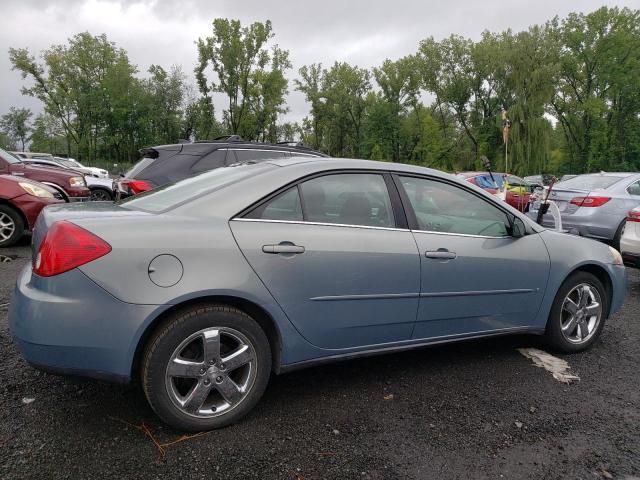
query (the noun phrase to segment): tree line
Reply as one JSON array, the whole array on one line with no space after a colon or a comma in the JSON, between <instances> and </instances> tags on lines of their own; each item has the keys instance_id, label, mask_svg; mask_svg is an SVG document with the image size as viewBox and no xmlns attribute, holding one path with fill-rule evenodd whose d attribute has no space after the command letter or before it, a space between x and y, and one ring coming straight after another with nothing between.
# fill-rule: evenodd
<instances>
[{"instance_id":1,"label":"tree line","mask_svg":"<svg viewBox=\"0 0 640 480\"><path fill-rule=\"evenodd\" d=\"M37 58L26 49L10 48L11 65L27 81L21 92L41 100L44 112L34 117L28 109L13 108L0 118L0 142L14 147L65 154L93 164L105 160L119 163L135 161L141 147L187 140L210 139L223 134L236 134L255 141L300 140L331 155L405 162L453 171L481 168L480 157L487 156L498 170L504 169L507 151L510 171L523 175L538 173L578 173L601 170L637 170L640 166L640 10L603 7L589 14L573 13L521 31L486 32L476 41L456 35L438 41L431 36L420 42L413 54L368 69L340 61L328 66L317 63L302 66L293 82L288 81L293 68L288 53L277 44L270 20L244 26L237 20L218 18L212 22L211 35L196 41L198 57L193 83L179 67L152 65L143 77L125 53L104 35L77 34L64 45L53 45ZM310 113L300 122L282 122L290 87L304 94ZM509 125L507 149L503 141L503 126Z\"/></svg>"}]
</instances>

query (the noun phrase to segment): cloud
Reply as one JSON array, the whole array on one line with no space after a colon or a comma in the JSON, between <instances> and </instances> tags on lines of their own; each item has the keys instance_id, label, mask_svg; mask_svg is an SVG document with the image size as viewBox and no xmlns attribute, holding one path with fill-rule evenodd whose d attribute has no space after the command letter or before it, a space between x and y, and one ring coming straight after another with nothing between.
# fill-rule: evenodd
<instances>
[{"instance_id":1,"label":"cloud","mask_svg":"<svg viewBox=\"0 0 640 480\"><path fill-rule=\"evenodd\" d=\"M473 0L324 0L320 2L276 0L268 2L253 0L3 0L3 27L0 31L0 46L28 47L32 53L38 53L53 44L64 43L68 38L81 31L88 31L94 34L106 33L109 39L127 51L132 62L144 73L152 62L167 67L177 63L190 77L197 59L194 41L210 32L212 19L218 17L239 18L244 25L254 21L272 20L277 44L289 51L294 68L290 76L295 76L298 68L306 64L320 62L328 66L335 61L345 61L363 67L377 66L386 58L394 59L415 52L419 41L427 37L444 38L454 33L477 39L483 30L501 31L507 29L522 30L535 23L542 23L556 15L564 16L571 11L592 11L603 4L631 7L638 0L583 0L579 2L512 0L487 0L480 2ZM3 80L0 84L0 115L14 105L40 110L39 102L23 97L20 92L23 81L17 72L12 72L6 51L0 53L0 70ZM296 121L306 115L308 108L302 96L290 86L290 112L286 118Z\"/></svg>"}]
</instances>

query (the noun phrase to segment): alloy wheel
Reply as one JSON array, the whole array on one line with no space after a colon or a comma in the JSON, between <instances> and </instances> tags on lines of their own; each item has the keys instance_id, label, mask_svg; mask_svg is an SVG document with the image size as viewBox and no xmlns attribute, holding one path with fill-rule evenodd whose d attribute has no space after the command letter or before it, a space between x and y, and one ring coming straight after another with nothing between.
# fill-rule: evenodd
<instances>
[{"instance_id":1,"label":"alloy wheel","mask_svg":"<svg viewBox=\"0 0 640 480\"><path fill-rule=\"evenodd\" d=\"M246 397L251 390L256 379L257 363L255 349L247 337L238 331L228 327L213 327L196 332L183 341L174 351L166 368L165 381L168 394L173 404L185 414L200 418L211 418L225 414L238 406Z\"/></svg>"},{"instance_id":2,"label":"alloy wheel","mask_svg":"<svg viewBox=\"0 0 640 480\"><path fill-rule=\"evenodd\" d=\"M561 312L561 331L566 340L575 344L580 344L589 341L597 330L602 317L603 310L602 303L599 291L594 286L587 283L581 283L573 288L566 296L563 302Z\"/></svg>"},{"instance_id":3,"label":"alloy wheel","mask_svg":"<svg viewBox=\"0 0 640 480\"><path fill-rule=\"evenodd\" d=\"M12 236L16 230L16 226L14 220L7 214L3 212L0 212L0 242L5 242L9 240Z\"/></svg>"}]
</instances>

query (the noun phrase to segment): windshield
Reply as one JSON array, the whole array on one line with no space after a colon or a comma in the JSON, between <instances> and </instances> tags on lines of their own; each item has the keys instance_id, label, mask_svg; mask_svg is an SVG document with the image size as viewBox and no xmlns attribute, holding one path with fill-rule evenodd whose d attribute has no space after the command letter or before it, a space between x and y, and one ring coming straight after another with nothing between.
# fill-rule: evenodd
<instances>
[{"instance_id":1,"label":"windshield","mask_svg":"<svg viewBox=\"0 0 640 480\"><path fill-rule=\"evenodd\" d=\"M156 213L168 210L203 194L209 193L248 177L256 175L265 170L273 168L271 164L261 163L249 165L244 164L220 168L191 177L173 184L169 184L139 195L132 196L118 203L124 207Z\"/></svg>"},{"instance_id":2,"label":"windshield","mask_svg":"<svg viewBox=\"0 0 640 480\"><path fill-rule=\"evenodd\" d=\"M565 181L560 182L557 186L559 188L573 188L588 191L605 189L611 186L626 177L621 176L605 175L596 174L594 175L580 175Z\"/></svg>"},{"instance_id":3,"label":"windshield","mask_svg":"<svg viewBox=\"0 0 640 480\"><path fill-rule=\"evenodd\" d=\"M21 160L17 157L1 148L0 149L0 157L9 163L21 163Z\"/></svg>"}]
</instances>

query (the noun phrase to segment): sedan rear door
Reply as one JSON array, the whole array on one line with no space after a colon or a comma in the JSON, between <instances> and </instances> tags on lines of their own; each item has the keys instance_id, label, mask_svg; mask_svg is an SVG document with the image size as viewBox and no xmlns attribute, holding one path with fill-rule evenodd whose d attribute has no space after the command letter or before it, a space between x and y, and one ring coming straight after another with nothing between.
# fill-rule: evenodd
<instances>
[{"instance_id":1,"label":"sedan rear door","mask_svg":"<svg viewBox=\"0 0 640 480\"><path fill-rule=\"evenodd\" d=\"M324 349L342 349L410 340L418 307L420 280L420 260L413 236L407 228L397 192L389 176L376 172L328 173L309 179L276 193L251 210L230 222L233 233L245 257L301 334L311 343Z\"/></svg>"}]
</instances>

